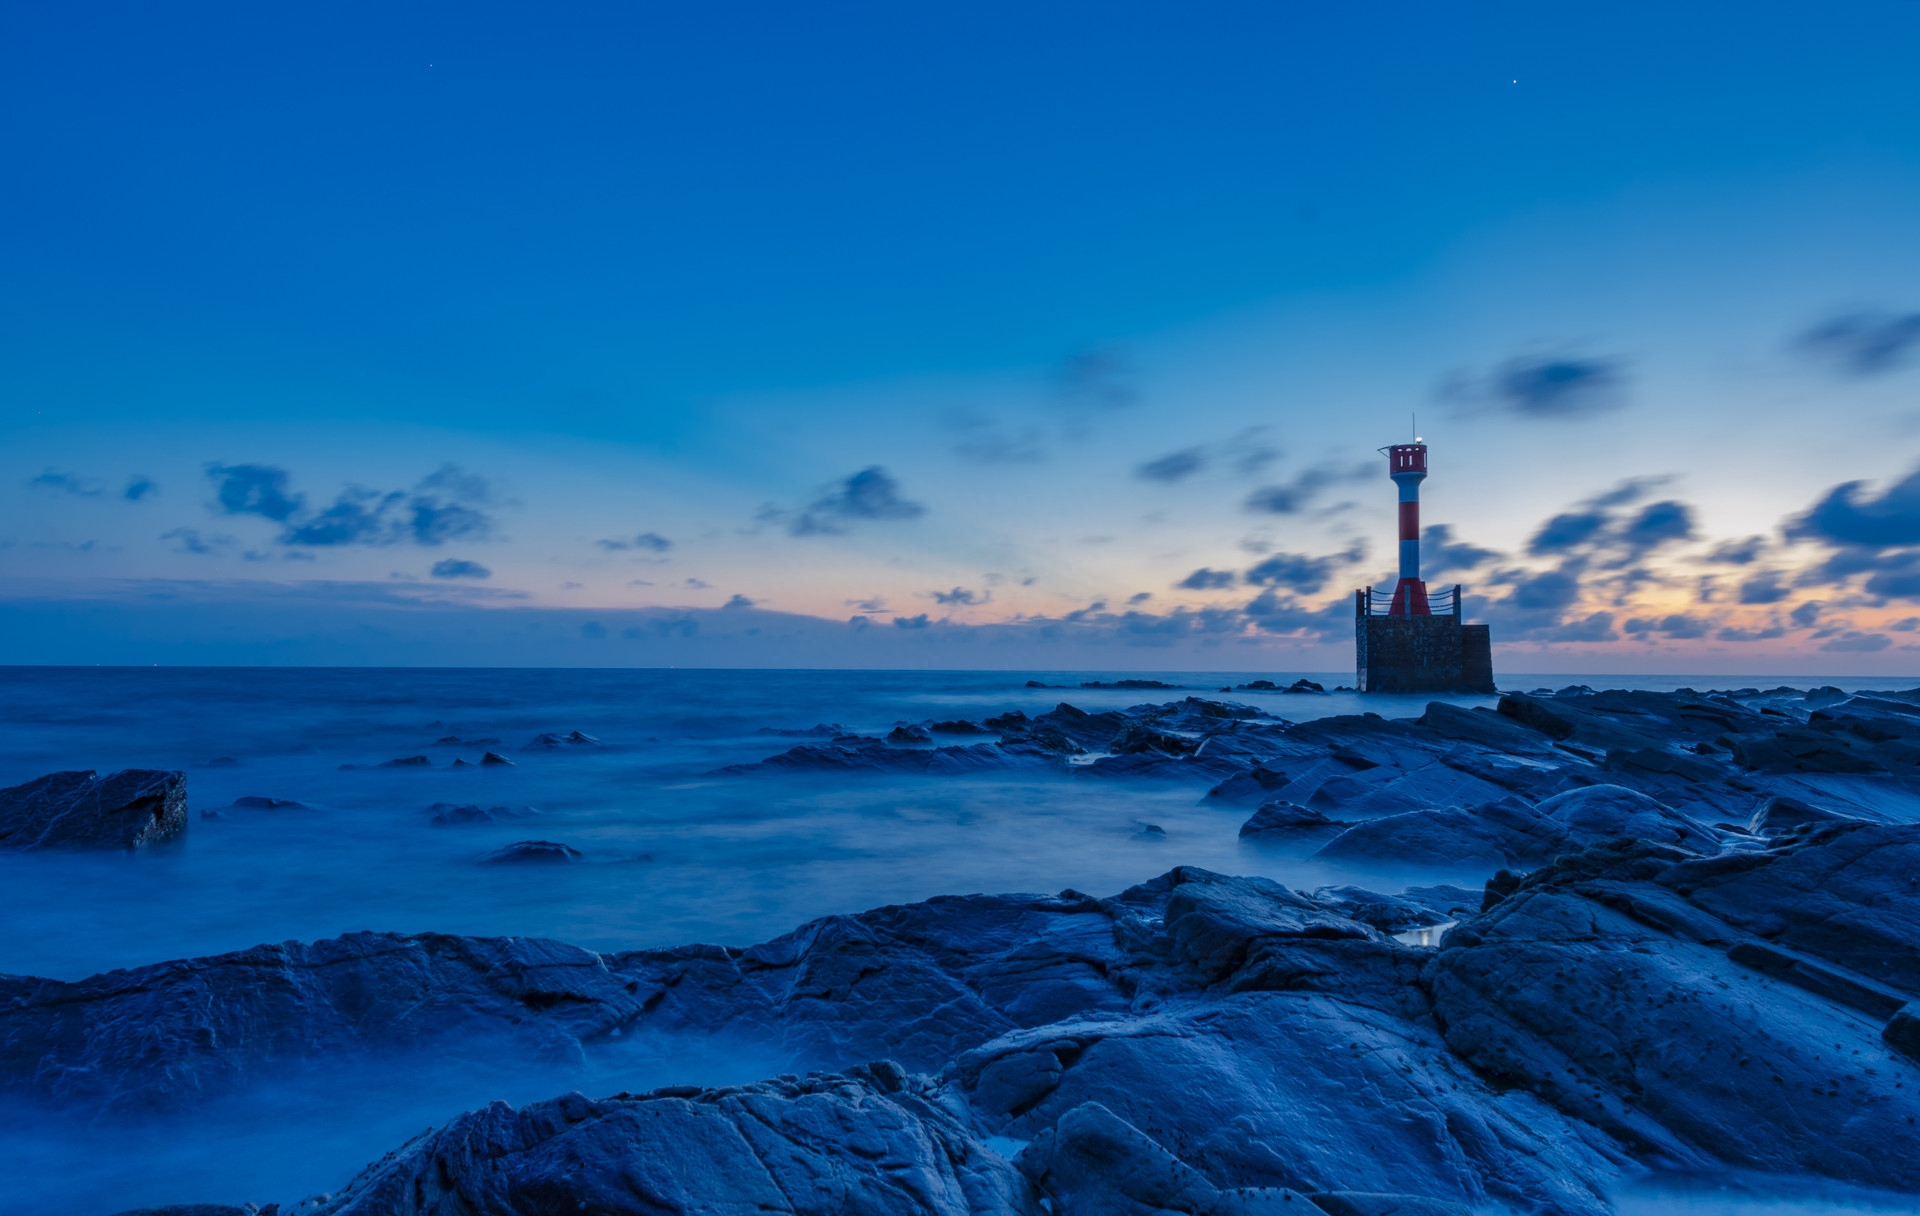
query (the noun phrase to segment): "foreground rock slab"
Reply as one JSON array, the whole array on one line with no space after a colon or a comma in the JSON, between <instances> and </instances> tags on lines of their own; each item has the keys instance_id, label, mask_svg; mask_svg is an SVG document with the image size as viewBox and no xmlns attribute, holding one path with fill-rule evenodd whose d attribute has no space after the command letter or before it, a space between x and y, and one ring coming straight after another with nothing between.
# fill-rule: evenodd
<instances>
[{"instance_id":1,"label":"foreground rock slab","mask_svg":"<svg viewBox=\"0 0 1920 1216\"><path fill-rule=\"evenodd\" d=\"M0 848L20 850L63 848L141 850L182 837L188 825L185 774L177 771L127 769L101 777L92 770L54 773L24 784L0 790Z\"/></svg>"}]
</instances>

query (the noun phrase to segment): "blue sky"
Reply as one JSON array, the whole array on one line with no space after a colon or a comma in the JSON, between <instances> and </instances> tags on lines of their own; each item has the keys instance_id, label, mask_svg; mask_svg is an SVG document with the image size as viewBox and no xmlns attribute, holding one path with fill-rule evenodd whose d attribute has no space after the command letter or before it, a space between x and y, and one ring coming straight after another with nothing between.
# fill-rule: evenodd
<instances>
[{"instance_id":1,"label":"blue sky","mask_svg":"<svg viewBox=\"0 0 1920 1216\"><path fill-rule=\"evenodd\" d=\"M1418 427L1432 444L1429 573L1465 583L1509 670L1920 673L1920 347L1920 2L1869 0L1831 5L1105 6L575 6L559 12L487 6L17 6L0 19L0 614L4 662L527 662L1339 669L1351 660L1346 596L1392 572L1392 491L1374 449Z\"/></svg>"}]
</instances>

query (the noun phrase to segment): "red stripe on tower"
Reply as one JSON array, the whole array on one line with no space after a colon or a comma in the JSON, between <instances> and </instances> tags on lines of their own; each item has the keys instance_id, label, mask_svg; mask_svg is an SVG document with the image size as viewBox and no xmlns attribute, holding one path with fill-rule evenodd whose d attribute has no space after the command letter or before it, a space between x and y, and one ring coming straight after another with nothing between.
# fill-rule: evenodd
<instances>
[{"instance_id":1,"label":"red stripe on tower","mask_svg":"<svg viewBox=\"0 0 1920 1216\"><path fill-rule=\"evenodd\" d=\"M1399 540L1418 540L1420 535L1419 514L1419 501L1404 501L1399 503Z\"/></svg>"}]
</instances>

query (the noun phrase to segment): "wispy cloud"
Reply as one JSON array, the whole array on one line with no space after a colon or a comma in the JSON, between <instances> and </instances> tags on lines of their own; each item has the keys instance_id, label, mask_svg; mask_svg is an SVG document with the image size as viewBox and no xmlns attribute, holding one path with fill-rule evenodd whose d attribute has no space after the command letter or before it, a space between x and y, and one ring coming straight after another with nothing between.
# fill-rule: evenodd
<instances>
[{"instance_id":1,"label":"wispy cloud","mask_svg":"<svg viewBox=\"0 0 1920 1216\"><path fill-rule=\"evenodd\" d=\"M1260 488L1249 495L1244 504L1247 510L1263 513L1289 515L1304 511L1327 489L1343 483L1371 480L1382 476L1379 464L1375 462L1364 462L1346 466L1320 465L1306 469L1288 482Z\"/></svg>"},{"instance_id":2,"label":"wispy cloud","mask_svg":"<svg viewBox=\"0 0 1920 1216\"><path fill-rule=\"evenodd\" d=\"M871 466L828 488L811 504L795 514L773 509L762 511L761 519L787 518L788 531L795 536L843 534L852 525L862 522L909 520L925 514L926 507L902 496L898 482L878 466Z\"/></svg>"},{"instance_id":3,"label":"wispy cloud","mask_svg":"<svg viewBox=\"0 0 1920 1216\"><path fill-rule=\"evenodd\" d=\"M1809 328L1792 342L1795 349L1819 363L1850 378L1870 378L1900 369L1920 354L1920 312L1898 313L1885 310L1862 310L1838 314Z\"/></svg>"},{"instance_id":4,"label":"wispy cloud","mask_svg":"<svg viewBox=\"0 0 1920 1216\"><path fill-rule=\"evenodd\" d=\"M487 480L449 463L422 479L411 491L380 492L359 487L346 488L324 509L309 513L304 495L290 491L290 475L281 467L265 465L209 464L207 473L215 488L215 511L228 515L256 515L284 525L276 543L310 548L357 545L381 546L408 543L433 547L458 538L484 539L494 531L494 521L484 508L493 500Z\"/></svg>"},{"instance_id":5,"label":"wispy cloud","mask_svg":"<svg viewBox=\"0 0 1920 1216\"><path fill-rule=\"evenodd\" d=\"M1530 355L1511 358L1482 373L1458 372L1444 380L1438 392L1442 398L1472 409L1489 409L1532 418L1567 419L1586 417L1624 405L1628 386L1627 361L1618 357L1554 356Z\"/></svg>"},{"instance_id":6,"label":"wispy cloud","mask_svg":"<svg viewBox=\"0 0 1920 1216\"><path fill-rule=\"evenodd\" d=\"M1201 448L1188 448L1139 464L1134 474L1141 479L1171 484L1184 480L1203 470L1207 463L1207 457Z\"/></svg>"},{"instance_id":7,"label":"wispy cloud","mask_svg":"<svg viewBox=\"0 0 1920 1216\"><path fill-rule=\"evenodd\" d=\"M620 551L635 550L658 553L665 552L673 547L672 541L654 532L645 532L631 538L605 539L594 542L598 547L610 551Z\"/></svg>"},{"instance_id":8,"label":"wispy cloud","mask_svg":"<svg viewBox=\"0 0 1920 1216\"><path fill-rule=\"evenodd\" d=\"M29 487L82 497L99 497L103 492L99 485L76 474L49 469L26 482Z\"/></svg>"},{"instance_id":9,"label":"wispy cloud","mask_svg":"<svg viewBox=\"0 0 1920 1216\"><path fill-rule=\"evenodd\" d=\"M430 571L432 577L442 579L488 579L493 572L484 565L470 560L460 559L444 559L433 564Z\"/></svg>"},{"instance_id":10,"label":"wispy cloud","mask_svg":"<svg viewBox=\"0 0 1920 1216\"><path fill-rule=\"evenodd\" d=\"M958 607L982 605L991 601L991 594L979 592L956 586L949 591L936 590L930 593L938 604Z\"/></svg>"}]
</instances>

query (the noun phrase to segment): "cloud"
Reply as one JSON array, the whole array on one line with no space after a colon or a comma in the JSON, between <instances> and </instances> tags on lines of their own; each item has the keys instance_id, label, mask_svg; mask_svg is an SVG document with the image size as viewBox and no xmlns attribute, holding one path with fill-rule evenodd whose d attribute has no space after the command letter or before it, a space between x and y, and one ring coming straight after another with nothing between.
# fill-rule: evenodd
<instances>
[{"instance_id":1,"label":"cloud","mask_svg":"<svg viewBox=\"0 0 1920 1216\"><path fill-rule=\"evenodd\" d=\"M1420 547L1422 574L1430 579L1447 574L1466 573L1503 556L1499 552L1454 540L1451 526L1446 524L1433 524L1423 528Z\"/></svg>"},{"instance_id":2,"label":"cloud","mask_svg":"<svg viewBox=\"0 0 1920 1216\"><path fill-rule=\"evenodd\" d=\"M207 474L216 486L216 510L227 515L255 514L284 525L279 544L308 547L356 545L382 546L408 542L431 547L456 538L483 538L493 533L493 519L480 508L492 500L486 479L448 463L424 478L410 491L381 492L353 486L341 492L330 506L316 513L306 512L304 496L289 492L289 474L276 466L209 464Z\"/></svg>"},{"instance_id":3,"label":"cloud","mask_svg":"<svg viewBox=\"0 0 1920 1216\"><path fill-rule=\"evenodd\" d=\"M1073 354L1063 361L1055 371L1056 388L1064 401L1071 405L1089 406L1105 410L1126 407L1138 400L1135 372L1122 354L1110 350L1090 350Z\"/></svg>"},{"instance_id":4,"label":"cloud","mask_svg":"<svg viewBox=\"0 0 1920 1216\"><path fill-rule=\"evenodd\" d=\"M157 492L158 488L157 484L145 476L136 475L129 480L122 493L124 499L130 501L139 501Z\"/></svg>"},{"instance_id":5,"label":"cloud","mask_svg":"<svg viewBox=\"0 0 1920 1216\"><path fill-rule=\"evenodd\" d=\"M653 552L665 552L673 546L672 541L654 532L644 532L630 539L604 539L595 542L597 546L609 551L641 550Z\"/></svg>"},{"instance_id":6,"label":"cloud","mask_svg":"<svg viewBox=\"0 0 1920 1216\"><path fill-rule=\"evenodd\" d=\"M883 597L875 597L843 601L848 606L856 608L862 613L875 614L889 612Z\"/></svg>"},{"instance_id":7,"label":"cloud","mask_svg":"<svg viewBox=\"0 0 1920 1216\"><path fill-rule=\"evenodd\" d=\"M82 497L99 497L103 492L98 485L75 474L56 471L50 469L32 478L26 483L29 487L49 490Z\"/></svg>"},{"instance_id":8,"label":"cloud","mask_svg":"<svg viewBox=\"0 0 1920 1216\"><path fill-rule=\"evenodd\" d=\"M1151 600L1153 598L1153 594L1149 592L1139 592L1130 597L1126 602L1130 605L1139 605Z\"/></svg>"},{"instance_id":9,"label":"cloud","mask_svg":"<svg viewBox=\"0 0 1920 1216\"><path fill-rule=\"evenodd\" d=\"M434 563L430 571L432 577L443 579L485 579L491 576L491 570L483 565L473 561L461 559L445 559Z\"/></svg>"},{"instance_id":10,"label":"cloud","mask_svg":"<svg viewBox=\"0 0 1920 1216\"><path fill-rule=\"evenodd\" d=\"M1687 504L1673 500L1665 500L1647 505L1621 529L1620 538L1628 547L1636 551L1645 551L1670 543L1692 539L1695 534L1694 512Z\"/></svg>"},{"instance_id":11,"label":"cloud","mask_svg":"<svg viewBox=\"0 0 1920 1216\"><path fill-rule=\"evenodd\" d=\"M1606 527L1612 517L1602 511L1584 511L1559 514L1552 517L1538 529L1527 545L1527 554L1535 556L1563 552L1590 541Z\"/></svg>"},{"instance_id":12,"label":"cloud","mask_svg":"<svg viewBox=\"0 0 1920 1216\"><path fill-rule=\"evenodd\" d=\"M1824 643L1821 647L1822 651L1839 652L1873 652L1886 649L1892 641L1884 634L1855 631L1848 631L1843 634Z\"/></svg>"},{"instance_id":13,"label":"cloud","mask_svg":"<svg viewBox=\"0 0 1920 1216\"><path fill-rule=\"evenodd\" d=\"M849 524L861 521L905 520L925 515L925 506L902 497L898 483L879 466L873 466L856 473L830 488L790 522L789 531L796 536L844 533Z\"/></svg>"},{"instance_id":14,"label":"cloud","mask_svg":"<svg viewBox=\"0 0 1920 1216\"><path fill-rule=\"evenodd\" d=\"M204 536L195 528L179 527L162 534L158 539L177 541L174 552L197 554L210 554L235 543L234 537L222 535Z\"/></svg>"},{"instance_id":15,"label":"cloud","mask_svg":"<svg viewBox=\"0 0 1920 1216\"><path fill-rule=\"evenodd\" d=\"M1736 565L1746 565L1756 561L1767 546L1766 538L1759 536L1753 536L1737 541L1725 541L1710 552L1706 560L1717 563Z\"/></svg>"},{"instance_id":16,"label":"cloud","mask_svg":"<svg viewBox=\"0 0 1920 1216\"><path fill-rule=\"evenodd\" d=\"M1714 636L1719 640L1733 642L1749 642L1775 639L1785 635L1786 630L1778 625L1757 629L1734 627L1729 626L1719 629Z\"/></svg>"},{"instance_id":17,"label":"cloud","mask_svg":"<svg viewBox=\"0 0 1920 1216\"><path fill-rule=\"evenodd\" d=\"M711 589L711 585L696 577L689 577L684 580L682 585L689 589L700 590Z\"/></svg>"},{"instance_id":18,"label":"cloud","mask_svg":"<svg viewBox=\"0 0 1920 1216\"><path fill-rule=\"evenodd\" d=\"M936 602L943 605L960 606L975 606L991 602L991 593L979 593L960 587L956 587L947 592L937 591L930 592Z\"/></svg>"},{"instance_id":19,"label":"cloud","mask_svg":"<svg viewBox=\"0 0 1920 1216\"><path fill-rule=\"evenodd\" d=\"M1810 600L1804 602L1791 611L1790 618L1797 625L1803 628L1812 628L1816 623L1819 615L1825 605L1822 601Z\"/></svg>"},{"instance_id":20,"label":"cloud","mask_svg":"<svg viewBox=\"0 0 1920 1216\"><path fill-rule=\"evenodd\" d=\"M729 609L753 608L757 601L741 594L735 593L721 607Z\"/></svg>"},{"instance_id":21,"label":"cloud","mask_svg":"<svg viewBox=\"0 0 1920 1216\"><path fill-rule=\"evenodd\" d=\"M603 639L608 636L608 630L600 621L590 620L580 624L579 633L583 639L594 640Z\"/></svg>"},{"instance_id":22,"label":"cloud","mask_svg":"<svg viewBox=\"0 0 1920 1216\"><path fill-rule=\"evenodd\" d=\"M1788 589L1780 585L1781 573L1769 570L1758 573L1741 584L1738 599L1741 604L1772 604L1787 598L1790 593Z\"/></svg>"},{"instance_id":23,"label":"cloud","mask_svg":"<svg viewBox=\"0 0 1920 1216\"><path fill-rule=\"evenodd\" d=\"M1441 385L1440 396L1465 404L1536 418L1577 418L1601 413L1624 404L1628 377L1624 359L1568 356L1517 356L1496 366L1483 375L1456 373Z\"/></svg>"},{"instance_id":24,"label":"cloud","mask_svg":"<svg viewBox=\"0 0 1920 1216\"><path fill-rule=\"evenodd\" d=\"M1506 602L1523 611L1541 613L1557 613L1571 607L1580 596L1579 569L1564 566L1551 571L1519 574L1511 579L1512 588Z\"/></svg>"},{"instance_id":25,"label":"cloud","mask_svg":"<svg viewBox=\"0 0 1920 1216\"><path fill-rule=\"evenodd\" d=\"M1275 514L1294 514L1304 510L1325 488L1344 482L1369 480L1382 475L1376 462L1364 462L1341 469L1325 465L1313 467L1303 471L1290 482L1261 488L1249 495L1244 505L1247 510Z\"/></svg>"},{"instance_id":26,"label":"cloud","mask_svg":"<svg viewBox=\"0 0 1920 1216\"><path fill-rule=\"evenodd\" d=\"M1236 577L1232 571L1217 571L1203 567L1194 571L1185 578L1173 585L1178 589L1201 591L1224 589L1235 585Z\"/></svg>"},{"instance_id":27,"label":"cloud","mask_svg":"<svg viewBox=\"0 0 1920 1216\"><path fill-rule=\"evenodd\" d=\"M929 627L929 616L925 612L912 617L898 616L893 618L892 623L894 627L904 629L923 629Z\"/></svg>"},{"instance_id":28,"label":"cloud","mask_svg":"<svg viewBox=\"0 0 1920 1216\"><path fill-rule=\"evenodd\" d=\"M1533 632L1532 636L1539 640L1558 642L1592 642L1611 641L1617 636L1613 628L1613 616L1609 612L1597 611L1582 619Z\"/></svg>"},{"instance_id":29,"label":"cloud","mask_svg":"<svg viewBox=\"0 0 1920 1216\"><path fill-rule=\"evenodd\" d=\"M1189 477L1203 470L1207 463L1207 457L1201 448L1189 448L1166 455L1139 465L1134 474L1141 479L1171 484Z\"/></svg>"},{"instance_id":30,"label":"cloud","mask_svg":"<svg viewBox=\"0 0 1920 1216\"><path fill-rule=\"evenodd\" d=\"M218 509L225 514L253 514L278 522L286 521L303 507L303 497L288 492L289 474L276 466L252 465L226 465L215 463L207 466L207 475L214 482Z\"/></svg>"},{"instance_id":31,"label":"cloud","mask_svg":"<svg viewBox=\"0 0 1920 1216\"><path fill-rule=\"evenodd\" d=\"M1920 312L1900 314L1884 310L1862 310L1837 315L1806 330L1792 345L1803 354L1844 375L1856 378L1869 378L1897 370L1920 351Z\"/></svg>"},{"instance_id":32,"label":"cloud","mask_svg":"<svg viewBox=\"0 0 1920 1216\"><path fill-rule=\"evenodd\" d=\"M1806 513L1789 523L1786 531L1793 539L1808 539L1836 545L1876 548L1920 544L1920 468L1875 497L1862 497L1865 481L1855 480L1834 487Z\"/></svg>"},{"instance_id":33,"label":"cloud","mask_svg":"<svg viewBox=\"0 0 1920 1216\"><path fill-rule=\"evenodd\" d=\"M1243 577L1247 583L1257 586L1283 587L1302 594L1313 594L1324 586L1335 570L1365 559L1365 548L1357 543L1346 552L1318 557L1284 553L1274 554L1246 571Z\"/></svg>"},{"instance_id":34,"label":"cloud","mask_svg":"<svg viewBox=\"0 0 1920 1216\"><path fill-rule=\"evenodd\" d=\"M1315 608L1303 605L1289 597L1282 597L1275 588L1269 588L1241 608L1242 615L1261 632L1276 634L1292 634L1304 632L1322 641L1352 639L1352 605L1343 598L1323 607Z\"/></svg>"}]
</instances>

